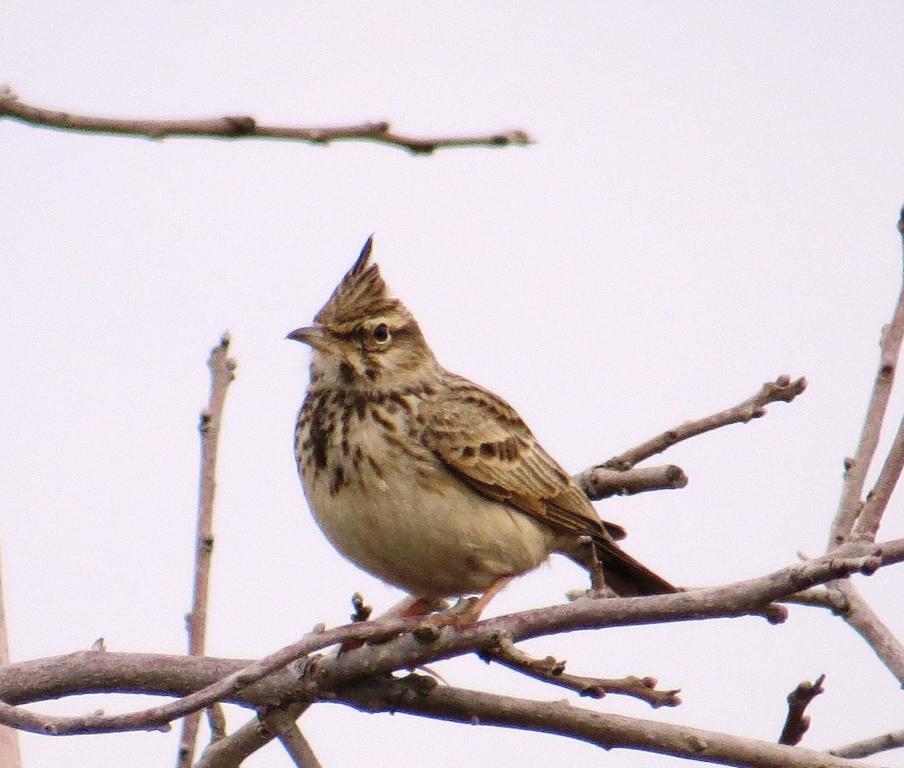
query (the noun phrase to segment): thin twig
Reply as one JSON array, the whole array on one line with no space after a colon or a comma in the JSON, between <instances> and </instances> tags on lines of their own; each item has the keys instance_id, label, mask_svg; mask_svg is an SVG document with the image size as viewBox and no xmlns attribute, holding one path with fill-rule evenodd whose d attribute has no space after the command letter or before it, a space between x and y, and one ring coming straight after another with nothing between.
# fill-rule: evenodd
<instances>
[{"instance_id":1,"label":"thin twig","mask_svg":"<svg viewBox=\"0 0 904 768\"><path fill-rule=\"evenodd\" d=\"M788 745L795 745L800 742L810 726L810 717L805 714L807 707L814 698L824 692L822 685L825 679L825 674L820 674L812 683L808 681L802 681L787 695L788 715L777 743Z\"/></svg>"},{"instance_id":2,"label":"thin twig","mask_svg":"<svg viewBox=\"0 0 904 768\"><path fill-rule=\"evenodd\" d=\"M206 627L210 571L214 543L213 514L216 485L216 465L219 435L226 393L235 376L235 361L228 357L230 339L228 333L224 333L218 345L211 350L207 364L210 371L211 385L208 408L201 414L199 426L201 449L198 509L195 546L195 566L191 612L185 617L190 655L203 655L205 651ZM177 768L188 768L192 765L200 720L200 712L193 712L184 719L177 755Z\"/></svg>"},{"instance_id":3,"label":"thin twig","mask_svg":"<svg viewBox=\"0 0 904 768\"><path fill-rule=\"evenodd\" d=\"M745 423L765 415L765 406L776 401L790 402L805 390L807 382L803 377L793 381L787 376L780 376L773 382L766 382L757 393L735 406L701 419L686 422L610 459L600 466L610 469L621 470L630 469L640 462L669 448L679 442L706 432L735 423Z\"/></svg>"},{"instance_id":4,"label":"thin twig","mask_svg":"<svg viewBox=\"0 0 904 768\"><path fill-rule=\"evenodd\" d=\"M346 126L324 127L290 127L261 125L252 116L238 115L206 119L135 119L113 118L82 115L30 105L20 100L7 85L0 92L0 118L6 117L33 125L77 132L134 136L157 140L172 137L203 137L227 139L267 138L299 141L323 145L342 140L364 140L404 149L414 154L429 154L440 148L525 146L534 142L523 130L500 131L492 134L451 137L421 138L408 136L394 132L387 121L369 122Z\"/></svg>"},{"instance_id":5,"label":"thin twig","mask_svg":"<svg viewBox=\"0 0 904 768\"><path fill-rule=\"evenodd\" d=\"M836 756L855 759L866 757L884 751L904 747L904 730L900 730L830 749L828 753Z\"/></svg>"},{"instance_id":6,"label":"thin twig","mask_svg":"<svg viewBox=\"0 0 904 768\"><path fill-rule=\"evenodd\" d=\"M644 701L654 708L665 706L673 707L680 705L679 689L667 690L656 690L657 682L655 678L630 676L617 679L594 678L570 674L565 671L566 663L549 656L541 659L531 656L515 646L509 635L501 635L497 647L489 652L482 653L481 657L488 663L492 661L532 677L576 692L583 696L599 699L610 693L627 695Z\"/></svg>"},{"instance_id":7,"label":"thin twig","mask_svg":"<svg viewBox=\"0 0 904 768\"><path fill-rule=\"evenodd\" d=\"M893 384L904 331L904 279L890 323L883 328L880 341L880 359L871 395L855 455L845 461L845 474L839 506L832 526L828 545L829 549L839 545L849 536L860 513L865 479L876 449ZM902 208L897 227L904 239L904 210Z\"/></svg>"},{"instance_id":8,"label":"thin twig","mask_svg":"<svg viewBox=\"0 0 904 768\"><path fill-rule=\"evenodd\" d=\"M11 768L21 768L21 760L18 742L18 731L0 724L0 766ZM9 652L7 624L4 603L4 586L2 561L0 557L0 668L9 663Z\"/></svg>"},{"instance_id":9,"label":"thin twig","mask_svg":"<svg viewBox=\"0 0 904 768\"><path fill-rule=\"evenodd\" d=\"M904 467L904 418L902 418L891 447L874 486L862 507L854 527L853 536L857 541L875 541L882 518Z\"/></svg>"}]
</instances>

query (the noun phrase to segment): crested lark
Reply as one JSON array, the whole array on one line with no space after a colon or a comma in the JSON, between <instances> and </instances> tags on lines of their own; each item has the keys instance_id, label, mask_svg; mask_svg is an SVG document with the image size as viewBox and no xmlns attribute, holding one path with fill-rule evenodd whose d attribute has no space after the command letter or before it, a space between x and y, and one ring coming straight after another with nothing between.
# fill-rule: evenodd
<instances>
[{"instance_id":1,"label":"crested lark","mask_svg":"<svg viewBox=\"0 0 904 768\"><path fill-rule=\"evenodd\" d=\"M675 591L674 587L624 552L614 541L624 535L620 527L601 521L589 500L568 474L548 455L513 408L495 394L440 366L411 314L400 301L390 296L376 264L370 264L371 239L314 320L314 325L292 331L287 337L313 347L309 386L295 428L295 454L306 497L318 525L337 550L366 571L426 602L430 599L484 592L476 612L512 577L534 569L553 552L562 553L591 570L602 567L607 585L619 595L643 595Z\"/></svg>"}]
</instances>

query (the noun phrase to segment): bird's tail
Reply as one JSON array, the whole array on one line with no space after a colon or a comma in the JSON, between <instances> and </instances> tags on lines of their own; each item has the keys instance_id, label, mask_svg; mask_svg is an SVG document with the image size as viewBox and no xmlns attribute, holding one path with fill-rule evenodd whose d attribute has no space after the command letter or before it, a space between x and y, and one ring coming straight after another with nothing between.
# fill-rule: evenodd
<instances>
[{"instance_id":1,"label":"bird's tail","mask_svg":"<svg viewBox=\"0 0 904 768\"><path fill-rule=\"evenodd\" d=\"M602 567L603 577L606 585L620 596L627 597L674 593L680 590L635 559L602 532L593 532L592 537L596 559ZM593 568L594 564L588 546L585 544L567 553L570 557L589 570Z\"/></svg>"}]
</instances>

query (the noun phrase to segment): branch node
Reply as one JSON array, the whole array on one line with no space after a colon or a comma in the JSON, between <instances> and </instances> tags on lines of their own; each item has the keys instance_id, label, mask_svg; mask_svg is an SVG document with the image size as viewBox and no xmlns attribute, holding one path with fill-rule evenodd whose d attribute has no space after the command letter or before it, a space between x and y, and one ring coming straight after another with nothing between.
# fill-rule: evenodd
<instances>
[{"instance_id":1,"label":"branch node","mask_svg":"<svg viewBox=\"0 0 904 768\"><path fill-rule=\"evenodd\" d=\"M789 615L787 608L777 603L769 603L760 609L759 614L771 625L776 625L784 623L787 619Z\"/></svg>"},{"instance_id":2,"label":"branch node","mask_svg":"<svg viewBox=\"0 0 904 768\"><path fill-rule=\"evenodd\" d=\"M253 134L257 127L255 119L249 116L225 116L223 119L230 129L230 135L235 136L245 136Z\"/></svg>"}]
</instances>

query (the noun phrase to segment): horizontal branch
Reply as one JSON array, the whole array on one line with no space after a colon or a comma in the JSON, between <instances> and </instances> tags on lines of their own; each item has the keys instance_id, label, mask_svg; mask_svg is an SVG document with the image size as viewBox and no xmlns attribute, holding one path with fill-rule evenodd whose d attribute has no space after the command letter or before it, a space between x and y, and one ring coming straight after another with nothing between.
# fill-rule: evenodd
<instances>
[{"instance_id":1,"label":"horizontal branch","mask_svg":"<svg viewBox=\"0 0 904 768\"><path fill-rule=\"evenodd\" d=\"M665 706L674 707L681 703L678 689L664 690L657 689L658 682L655 678L631 676L617 679L597 678L571 674L565 671L566 663L549 656L542 658L533 657L520 649L506 636L500 636L497 648L480 656L488 663L495 662L539 680L576 692L582 696L598 699L610 693L630 696L644 701L654 708Z\"/></svg>"},{"instance_id":2,"label":"horizontal branch","mask_svg":"<svg viewBox=\"0 0 904 768\"><path fill-rule=\"evenodd\" d=\"M419 619L398 619L356 623L311 634L255 663L195 657L84 652L49 659L12 664L0 669L0 701L0 723L48 735L162 728L172 719L207 706L215 700L255 706L280 705L287 697L313 701L357 678L415 667L471 652L491 651L505 634L514 641L577 630L738 616L760 611L764 605L813 586L858 572L871 573L879 566L904 561L904 538L868 548L848 544L840 551L790 566L763 577L720 587L647 597L598 599L583 598L569 604L542 608L490 619L463 630L446 627L433 639L425 642L423 633L412 632ZM95 713L79 717L57 717L35 713L12 705L61 696L100 692L144 693L186 696L176 701L136 713L107 716ZM374 640L386 641L349 650L336 657L312 658L288 670L286 665L313 652L351 639Z\"/></svg>"},{"instance_id":3,"label":"horizontal branch","mask_svg":"<svg viewBox=\"0 0 904 768\"><path fill-rule=\"evenodd\" d=\"M466 136L425 138L403 135L392 130L390 123L383 121L331 127L274 126L259 124L255 118L245 115L237 115L203 119L134 119L88 116L31 105L20 100L7 85L0 89L0 118L6 117L36 126L78 132L140 137L157 140L173 137L197 137L231 139L285 139L323 145L342 140L364 140L405 149L414 154L429 154L440 148L525 146L534 142L522 129Z\"/></svg>"},{"instance_id":4,"label":"horizontal branch","mask_svg":"<svg viewBox=\"0 0 904 768\"><path fill-rule=\"evenodd\" d=\"M606 713L575 707L566 702L541 702L444 686L424 684L425 680L403 680L371 679L335 695L334 700L368 712L399 712L475 725L491 725L559 735L587 742L606 749L626 748L701 761L754 768L862 768L862 764L816 751L661 722Z\"/></svg>"}]
</instances>

